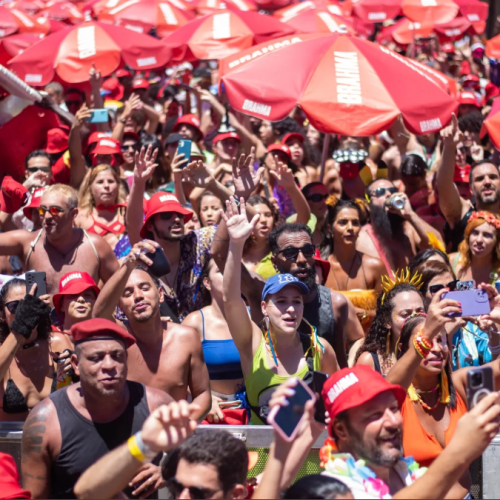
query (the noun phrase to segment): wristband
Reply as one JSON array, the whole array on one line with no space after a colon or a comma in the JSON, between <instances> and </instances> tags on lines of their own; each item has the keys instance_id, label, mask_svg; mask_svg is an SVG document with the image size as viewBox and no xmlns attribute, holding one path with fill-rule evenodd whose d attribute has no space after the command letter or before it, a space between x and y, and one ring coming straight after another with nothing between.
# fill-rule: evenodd
<instances>
[{"instance_id":1,"label":"wristband","mask_svg":"<svg viewBox=\"0 0 500 500\"><path fill-rule=\"evenodd\" d=\"M426 339L422 335L423 327L415 337L413 342L415 349L420 356L424 359L428 356L432 348L432 344Z\"/></svg>"},{"instance_id":2,"label":"wristband","mask_svg":"<svg viewBox=\"0 0 500 500\"><path fill-rule=\"evenodd\" d=\"M128 439L127 443L130 454L141 463L146 463L151 462L153 458L158 454L147 447L144 443L142 439L141 430L134 435Z\"/></svg>"},{"instance_id":3,"label":"wristband","mask_svg":"<svg viewBox=\"0 0 500 500\"><path fill-rule=\"evenodd\" d=\"M500 354L500 344L493 346L489 343L488 342L488 347L490 351L491 354Z\"/></svg>"}]
</instances>

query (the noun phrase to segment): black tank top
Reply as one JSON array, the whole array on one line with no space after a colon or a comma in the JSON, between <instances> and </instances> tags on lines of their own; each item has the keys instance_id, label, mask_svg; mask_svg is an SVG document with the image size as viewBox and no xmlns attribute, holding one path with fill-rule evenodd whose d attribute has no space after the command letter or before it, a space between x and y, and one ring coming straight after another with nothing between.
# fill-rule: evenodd
<instances>
[{"instance_id":1,"label":"black tank top","mask_svg":"<svg viewBox=\"0 0 500 500\"><path fill-rule=\"evenodd\" d=\"M314 300L304 304L304 310L303 315L309 323L317 328L317 332L320 337L324 338L333 346L335 345L334 341L336 336L336 322L333 309L330 289L318 284L318 292ZM302 333L310 334L310 328L303 320L298 330Z\"/></svg>"},{"instance_id":2,"label":"black tank top","mask_svg":"<svg viewBox=\"0 0 500 500\"><path fill-rule=\"evenodd\" d=\"M51 475L51 492L50 497L55 499L62 498L72 499L76 498L73 492L74 485L85 470L108 452L122 444L130 437L141 429L144 422L150 414L147 401L145 386L135 382L127 381L130 397L128 405L124 412L116 419L107 423L95 423L82 416L71 403L67 395L67 387L54 392L49 396L56 408L61 430L61 451L52 466Z\"/></svg>"},{"instance_id":3,"label":"black tank top","mask_svg":"<svg viewBox=\"0 0 500 500\"><path fill-rule=\"evenodd\" d=\"M471 207L464 216L452 229L447 221L443 228L443 232L446 246L449 251L448 253L454 252L458 251L459 244L463 241L464 237L464 232L467 225L469 219L476 207Z\"/></svg>"}]
</instances>

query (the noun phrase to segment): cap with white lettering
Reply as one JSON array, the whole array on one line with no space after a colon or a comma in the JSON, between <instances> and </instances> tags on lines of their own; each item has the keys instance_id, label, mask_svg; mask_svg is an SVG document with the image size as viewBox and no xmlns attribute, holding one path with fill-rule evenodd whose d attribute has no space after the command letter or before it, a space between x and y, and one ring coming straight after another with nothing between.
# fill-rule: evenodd
<instances>
[{"instance_id":1,"label":"cap with white lettering","mask_svg":"<svg viewBox=\"0 0 500 500\"><path fill-rule=\"evenodd\" d=\"M100 290L90 275L83 271L70 271L62 276L59 283L59 292L53 295L53 303L57 313L60 314L61 301L62 301L64 295L78 295L89 289L95 290L96 298L99 296Z\"/></svg>"}]
</instances>

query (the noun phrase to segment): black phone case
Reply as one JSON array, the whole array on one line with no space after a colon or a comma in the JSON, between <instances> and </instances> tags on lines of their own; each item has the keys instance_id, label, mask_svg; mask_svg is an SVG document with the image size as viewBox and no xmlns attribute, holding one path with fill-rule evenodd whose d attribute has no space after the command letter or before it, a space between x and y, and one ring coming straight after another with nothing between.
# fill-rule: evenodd
<instances>
[{"instance_id":1,"label":"black phone case","mask_svg":"<svg viewBox=\"0 0 500 500\"><path fill-rule=\"evenodd\" d=\"M26 291L28 294L32 287L36 283L37 287L35 295L38 299L39 297L47 294L46 277L46 272L28 272L25 274L26 280Z\"/></svg>"},{"instance_id":2,"label":"black phone case","mask_svg":"<svg viewBox=\"0 0 500 500\"><path fill-rule=\"evenodd\" d=\"M322 424L326 424L325 419L325 414L326 410L323 399L321 395L324 383L325 383L328 377L327 374L320 372L313 372L312 391L319 396L315 404L315 409L314 420Z\"/></svg>"},{"instance_id":3,"label":"black phone case","mask_svg":"<svg viewBox=\"0 0 500 500\"><path fill-rule=\"evenodd\" d=\"M171 269L168 259L166 255L162 249L158 247L154 253L150 252L146 252L146 256L154 262L148 269L151 275L157 278L160 278L165 275L169 273Z\"/></svg>"},{"instance_id":4,"label":"black phone case","mask_svg":"<svg viewBox=\"0 0 500 500\"><path fill-rule=\"evenodd\" d=\"M483 366L484 367L473 368L467 372L467 382L466 393L469 411L487 395L495 390L495 386L493 376L493 371L491 367ZM475 373L482 372L483 374L483 386L472 388L472 380Z\"/></svg>"}]
</instances>

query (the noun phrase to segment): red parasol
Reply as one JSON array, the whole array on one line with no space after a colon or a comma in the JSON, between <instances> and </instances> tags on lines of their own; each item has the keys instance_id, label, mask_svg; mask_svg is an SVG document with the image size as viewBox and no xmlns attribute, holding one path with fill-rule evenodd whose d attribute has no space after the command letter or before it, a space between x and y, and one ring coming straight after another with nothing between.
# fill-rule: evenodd
<instances>
[{"instance_id":1,"label":"red parasol","mask_svg":"<svg viewBox=\"0 0 500 500\"><path fill-rule=\"evenodd\" d=\"M283 22L299 31L306 33L331 33L338 32L341 28L346 29L348 33L355 35L358 34L353 26L353 21L334 15L327 11L318 9L303 11L292 17L287 17L282 19Z\"/></svg>"},{"instance_id":2,"label":"red parasol","mask_svg":"<svg viewBox=\"0 0 500 500\"><path fill-rule=\"evenodd\" d=\"M493 102L492 107L487 117L483 122L480 134L481 138L488 134L491 141L496 149L500 149L500 98L496 98Z\"/></svg>"},{"instance_id":3,"label":"red parasol","mask_svg":"<svg viewBox=\"0 0 500 500\"><path fill-rule=\"evenodd\" d=\"M37 23L35 18L17 9L9 9L0 5L0 38L11 35L15 33L24 34L28 33L31 34L39 34L44 35L48 34L50 30L50 26L38 23Z\"/></svg>"},{"instance_id":4,"label":"red parasol","mask_svg":"<svg viewBox=\"0 0 500 500\"><path fill-rule=\"evenodd\" d=\"M457 109L457 102L438 86L433 79L410 63L408 59L374 43L346 34L336 34L327 35L298 35L297 41L275 51L262 52L265 46L261 45L239 54L221 63L222 83L233 107L241 112L272 121L283 120L298 104L315 128L323 132L359 136L375 135L388 128L401 113L408 129L418 135L438 131L449 121L452 112ZM263 55L250 56L259 50ZM232 64L233 69L223 73Z\"/></svg>"},{"instance_id":5,"label":"red parasol","mask_svg":"<svg viewBox=\"0 0 500 500\"><path fill-rule=\"evenodd\" d=\"M453 42L459 40L461 40L466 33L468 31L472 28L473 32L476 33L475 28L465 17L458 17L447 23L434 25L434 30L437 34L440 42L442 43Z\"/></svg>"},{"instance_id":6,"label":"red parasol","mask_svg":"<svg viewBox=\"0 0 500 500\"><path fill-rule=\"evenodd\" d=\"M485 48L485 52L487 56L493 59L500 59L500 35L498 35L486 41Z\"/></svg>"},{"instance_id":7,"label":"red parasol","mask_svg":"<svg viewBox=\"0 0 500 500\"><path fill-rule=\"evenodd\" d=\"M232 10L234 9L244 11L257 11L258 9L257 5L254 0L201 0L196 3L196 8L197 12L201 15L207 15L215 12L216 11L228 9Z\"/></svg>"},{"instance_id":8,"label":"red parasol","mask_svg":"<svg viewBox=\"0 0 500 500\"><path fill-rule=\"evenodd\" d=\"M283 8L292 4L294 0L255 0L257 4L259 9L274 10Z\"/></svg>"},{"instance_id":9,"label":"red parasol","mask_svg":"<svg viewBox=\"0 0 500 500\"><path fill-rule=\"evenodd\" d=\"M41 10L45 8L45 4L40 0L21 0L12 2L8 3L5 3L4 6L10 9L16 9L31 15L33 15L37 13Z\"/></svg>"},{"instance_id":10,"label":"red parasol","mask_svg":"<svg viewBox=\"0 0 500 500\"><path fill-rule=\"evenodd\" d=\"M412 21L422 23L440 24L449 22L457 16L460 7L452 0L402 0L402 11L405 16Z\"/></svg>"},{"instance_id":11,"label":"red parasol","mask_svg":"<svg viewBox=\"0 0 500 500\"><path fill-rule=\"evenodd\" d=\"M488 4L484 2L477 0L453 0L459 6L460 12L463 16L467 18L471 23L482 22L486 21L488 16Z\"/></svg>"},{"instance_id":12,"label":"red parasol","mask_svg":"<svg viewBox=\"0 0 500 500\"><path fill-rule=\"evenodd\" d=\"M111 9L102 11L99 15L99 21L114 23L127 28L143 33L147 33L155 26L159 37L165 37L194 18L194 14L186 10L181 10L165 0L128 0L120 2L116 7Z\"/></svg>"},{"instance_id":13,"label":"red parasol","mask_svg":"<svg viewBox=\"0 0 500 500\"><path fill-rule=\"evenodd\" d=\"M381 22L392 19L401 13L401 6L402 0L354 0L352 1L354 15L365 21L374 22Z\"/></svg>"},{"instance_id":14,"label":"red parasol","mask_svg":"<svg viewBox=\"0 0 500 500\"><path fill-rule=\"evenodd\" d=\"M235 11L225 10L193 20L163 40L167 47L172 48L175 61L191 61L199 59L221 59L259 43L295 33L295 29L270 16L252 12Z\"/></svg>"},{"instance_id":15,"label":"red parasol","mask_svg":"<svg viewBox=\"0 0 500 500\"><path fill-rule=\"evenodd\" d=\"M14 35L0 39L0 65L6 66L8 61L25 50L32 45L41 39L40 35L24 34Z\"/></svg>"},{"instance_id":16,"label":"red parasol","mask_svg":"<svg viewBox=\"0 0 500 500\"><path fill-rule=\"evenodd\" d=\"M84 15L76 5L68 1L53 1L48 2L46 8L43 12L43 15L51 19L62 22L66 22L72 24L78 24L84 21Z\"/></svg>"},{"instance_id":17,"label":"red parasol","mask_svg":"<svg viewBox=\"0 0 500 500\"><path fill-rule=\"evenodd\" d=\"M273 15L281 19L291 17L308 10L316 10L314 9L326 10L331 13L340 16L350 16L352 13L352 5L348 2L341 3L337 2L332 2L328 0L307 0L275 11Z\"/></svg>"},{"instance_id":18,"label":"red parasol","mask_svg":"<svg viewBox=\"0 0 500 500\"><path fill-rule=\"evenodd\" d=\"M47 84L54 79L55 73L64 82L75 83L88 81L90 71L93 63L102 76L108 76L123 64L137 70L145 70L163 67L168 63L171 57L171 51L160 40L116 26L92 21L88 21L80 25L56 32L45 38L12 60L8 66L26 83L39 86Z\"/></svg>"},{"instance_id":19,"label":"red parasol","mask_svg":"<svg viewBox=\"0 0 500 500\"><path fill-rule=\"evenodd\" d=\"M429 37L433 31L433 25L430 23L423 23L413 22L406 18L403 18L396 23L391 33L393 39L398 43L404 45L411 44L415 37Z\"/></svg>"}]
</instances>

